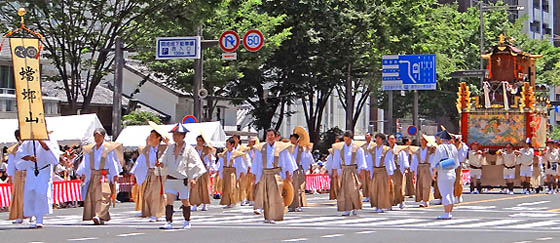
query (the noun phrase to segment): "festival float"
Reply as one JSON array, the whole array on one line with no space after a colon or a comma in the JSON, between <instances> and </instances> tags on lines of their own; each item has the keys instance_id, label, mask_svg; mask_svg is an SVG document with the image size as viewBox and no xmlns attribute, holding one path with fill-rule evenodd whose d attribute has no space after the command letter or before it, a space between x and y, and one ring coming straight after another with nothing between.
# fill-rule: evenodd
<instances>
[{"instance_id":1,"label":"festival float","mask_svg":"<svg viewBox=\"0 0 560 243\"><path fill-rule=\"evenodd\" d=\"M501 187L505 185L502 162L499 158L500 150L510 143L517 149L521 148L528 137L537 154L544 149L547 137L548 123L548 111L551 103L545 95L539 96L542 90L535 82L535 64L537 59L543 57L525 52L515 46L512 39L507 39L504 35L500 35L498 44L492 48L490 52L481 56L487 61L486 73L483 82L481 95L472 97L469 88L465 82L460 83L458 92L457 107L461 119L460 123L461 133L465 143L470 144L477 142L486 154L487 165L482 167L482 183L484 187ZM540 167L534 167L532 185L537 191L542 183ZM517 166L515 184L519 186L519 166ZM539 163L536 155L534 164Z\"/></svg>"}]
</instances>

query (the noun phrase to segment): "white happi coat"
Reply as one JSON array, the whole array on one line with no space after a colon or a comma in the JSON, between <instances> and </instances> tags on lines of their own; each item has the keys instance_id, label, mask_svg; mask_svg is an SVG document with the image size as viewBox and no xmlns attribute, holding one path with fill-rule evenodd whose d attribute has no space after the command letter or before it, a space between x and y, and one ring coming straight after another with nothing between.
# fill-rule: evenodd
<instances>
[{"instance_id":1,"label":"white happi coat","mask_svg":"<svg viewBox=\"0 0 560 243\"><path fill-rule=\"evenodd\" d=\"M50 141L44 141L50 150L44 150L38 141L33 141L29 140L23 142L16 153L16 157L18 161L16 168L20 168L27 171L26 176L26 180L24 190L24 217L41 216L52 213L52 185L53 167L59 163L58 159L61 153L58 147L56 140L51 136ZM22 158L29 155L34 155L34 151L33 146L35 149L37 160L37 166L39 173L36 177L35 172L35 162L24 160Z\"/></svg>"}]
</instances>

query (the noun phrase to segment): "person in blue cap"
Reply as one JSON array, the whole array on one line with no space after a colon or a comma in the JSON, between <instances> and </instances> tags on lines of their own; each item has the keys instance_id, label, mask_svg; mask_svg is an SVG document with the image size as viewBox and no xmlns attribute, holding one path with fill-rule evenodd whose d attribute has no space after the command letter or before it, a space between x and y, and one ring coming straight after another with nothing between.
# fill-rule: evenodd
<instances>
[{"instance_id":1,"label":"person in blue cap","mask_svg":"<svg viewBox=\"0 0 560 243\"><path fill-rule=\"evenodd\" d=\"M173 136L174 143L168 146L160 160L156 162L156 166L162 167L163 171L167 173L165 185L165 190L167 203L165 208L166 224L159 228L164 229L173 229L172 220L174 211L173 206L174 202L178 195L182 203L182 209L184 220L183 229L191 229L190 221L191 211L191 206L189 200L189 196L190 188L196 184L196 180L207 171L195 148L188 144L184 141L186 135L189 131L182 124L178 123L170 132Z\"/></svg>"},{"instance_id":2,"label":"person in blue cap","mask_svg":"<svg viewBox=\"0 0 560 243\"><path fill-rule=\"evenodd\" d=\"M431 164L433 180L437 181L438 188L442 197L442 203L444 206L444 214L438 217L438 219L443 219L447 220L452 218L452 212L454 201L454 185L456 178L456 174L455 170L459 165L458 152L456 146L450 142L452 138L450 134L445 130L444 130L436 134L436 138L438 145L436 149L434 157ZM454 165L448 167L443 165L443 161L449 162L448 158L454 160Z\"/></svg>"}]
</instances>

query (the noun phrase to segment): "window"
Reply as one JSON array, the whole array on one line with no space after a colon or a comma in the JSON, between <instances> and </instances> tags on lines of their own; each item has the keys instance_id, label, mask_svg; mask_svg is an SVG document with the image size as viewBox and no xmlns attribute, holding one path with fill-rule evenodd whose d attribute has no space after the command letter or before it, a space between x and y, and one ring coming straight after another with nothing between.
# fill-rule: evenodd
<instances>
[{"instance_id":1,"label":"window","mask_svg":"<svg viewBox=\"0 0 560 243\"><path fill-rule=\"evenodd\" d=\"M550 10L549 9L550 5L549 7L549 3L548 0L543 0L542 5L542 11L549 13Z\"/></svg>"},{"instance_id":2,"label":"window","mask_svg":"<svg viewBox=\"0 0 560 243\"><path fill-rule=\"evenodd\" d=\"M540 32L540 23L539 21L535 21L530 24L530 28L532 32Z\"/></svg>"},{"instance_id":3,"label":"window","mask_svg":"<svg viewBox=\"0 0 560 243\"><path fill-rule=\"evenodd\" d=\"M13 89L15 89L13 79L13 72L11 67L9 66L0 66L0 88Z\"/></svg>"},{"instance_id":4,"label":"window","mask_svg":"<svg viewBox=\"0 0 560 243\"><path fill-rule=\"evenodd\" d=\"M541 4L540 3L541 0L533 0L533 8L536 9L540 9Z\"/></svg>"}]
</instances>

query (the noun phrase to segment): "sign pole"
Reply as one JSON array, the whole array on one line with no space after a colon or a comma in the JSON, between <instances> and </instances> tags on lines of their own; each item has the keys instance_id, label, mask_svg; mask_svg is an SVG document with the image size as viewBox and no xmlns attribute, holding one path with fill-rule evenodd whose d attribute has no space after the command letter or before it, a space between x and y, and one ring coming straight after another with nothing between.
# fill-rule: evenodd
<instances>
[{"instance_id":1,"label":"sign pole","mask_svg":"<svg viewBox=\"0 0 560 243\"><path fill-rule=\"evenodd\" d=\"M413 108L414 112L413 117L413 124L419 129L420 129L419 120L419 104L418 99L419 101L419 95L417 90L415 90L414 93L414 97ZM416 136L416 144L414 145L419 145L420 136L420 132L417 132L415 138Z\"/></svg>"},{"instance_id":2,"label":"sign pole","mask_svg":"<svg viewBox=\"0 0 560 243\"><path fill-rule=\"evenodd\" d=\"M393 91L389 89L388 94L389 98L388 102L387 119L387 124L386 133L388 134L392 134L393 132Z\"/></svg>"}]
</instances>

